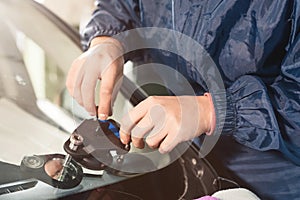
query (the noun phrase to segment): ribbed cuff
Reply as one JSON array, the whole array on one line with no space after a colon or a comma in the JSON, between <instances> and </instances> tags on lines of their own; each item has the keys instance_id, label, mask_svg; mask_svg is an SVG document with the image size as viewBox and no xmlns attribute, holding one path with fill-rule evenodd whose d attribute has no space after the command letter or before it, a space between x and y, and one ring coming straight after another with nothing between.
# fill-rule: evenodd
<instances>
[{"instance_id":1,"label":"ribbed cuff","mask_svg":"<svg viewBox=\"0 0 300 200\"><path fill-rule=\"evenodd\" d=\"M90 46L92 40L97 37L103 36L107 36L111 37L116 35L121 32L120 31L112 30L98 30L98 27L94 27L93 29L91 28L87 28L81 35L81 44L83 51L87 51ZM93 30L90 30L91 29Z\"/></svg>"},{"instance_id":2,"label":"ribbed cuff","mask_svg":"<svg viewBox=\"0 0 300 200\"><path fill-rule=\"evenodd\" d=\"M215 112L216 120L216 126L213 134L230 133L231 133L235 130L236 126L236 112L235 107L230 94L227 92L212 92L211 94L213 103L214 103Z\"/></svg>"}]
</instances>

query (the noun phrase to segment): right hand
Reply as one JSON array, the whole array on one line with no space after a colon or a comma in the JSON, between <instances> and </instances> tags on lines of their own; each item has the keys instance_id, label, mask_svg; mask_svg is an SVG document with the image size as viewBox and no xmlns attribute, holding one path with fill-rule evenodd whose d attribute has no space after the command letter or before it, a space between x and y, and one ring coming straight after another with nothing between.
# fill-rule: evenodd
<instances>
[{"instance_id":1,"label":"right hand","mask_svg":"<svg viewBox=\"0 0 300 200\"><path fill-rule=\"evenodd\" d=\"M95 116L97 112L100 119L105 119L112 114L112 105L118 84L123 74L123 65L124 63L122 45L116 40L109 37L102 36L93 39L91 46L87 51L74 60L67 76L66 85L69 92L74 99L89 112L91 116ZM95 97L95 88L98 80L102 80L100 85L98 110L96 112Z\"/></svg>"}]
</instances>

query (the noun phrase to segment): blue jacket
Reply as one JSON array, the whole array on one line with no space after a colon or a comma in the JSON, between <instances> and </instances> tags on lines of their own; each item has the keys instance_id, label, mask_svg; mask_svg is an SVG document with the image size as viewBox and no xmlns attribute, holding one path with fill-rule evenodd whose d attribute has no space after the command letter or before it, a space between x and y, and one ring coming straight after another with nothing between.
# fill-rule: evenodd
<instances>
[{"instance_id":1,"label":"blue jacket","mask_svg":"<svg viewBox=\"0 0 300 200\"><path fill-rule=\"evenodd\" d=\"M92 38L102 35L111 36L127 30L142 27L159 27L171 29L180 32L189 36L198 42L207 50L219 69L225 84L227 103L227 110L222 134L231 134L239 143L260 151L277 150L293 162L300 166L300 44L299 31L300 1L296 0L193 0L113 0L105 1L97 0L97 8L82 35L83 48L87 49ZM191 68L187 65L182 64L180 69L194 84L195 89L200 88L204 92L208 89L202 82L200 77L190 76ZM222 103L214 101L217 118L223 117L218 115L218 110L222 109Z\"/></svg>"}]
</instances>

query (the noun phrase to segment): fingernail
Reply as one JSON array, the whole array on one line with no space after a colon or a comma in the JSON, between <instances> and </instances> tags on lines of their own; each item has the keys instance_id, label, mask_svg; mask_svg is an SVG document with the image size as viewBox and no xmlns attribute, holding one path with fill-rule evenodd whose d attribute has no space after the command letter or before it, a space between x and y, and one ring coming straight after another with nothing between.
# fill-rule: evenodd
<instances>
[{"instance_id":1,"label":"fingernail","mask_svg":"<svg viewBox=\"0 0 300 200\"><path fill-rule=\"evenodd\" d=\"M88 114L92 117L96 116L95 115L95 113L91 112Z\"/></svg>"},{"instance_id":2,"label":"fingernail","mask_svg":"<svg viewBox=\"0 0 300 200\"><path fill-rule=\"evenodd\" d=\"M109 117L108 116L107 114L100 113L99 115L98 113L98 118L101 120L105 120Z\"/></svg>"},{"instance_id":3,"label":"fingernail","mask_svg":"<svg viewBox=\"0 0 300 200\"><path fill-rule=\"evenodd\" d=\"M121 138L120 139L123 144L126 144L124 140Z\"/></svg>"},{"instance_id":4,"label":"fingernail","mask_svg":"<svg viewBox=\"0 0 300 200\"><path fill-rule=\"evenodd\" d=\"M162 148L159 148L159 152L162 154L166 154L168 152Z\"/></svg>"}]
</instances>

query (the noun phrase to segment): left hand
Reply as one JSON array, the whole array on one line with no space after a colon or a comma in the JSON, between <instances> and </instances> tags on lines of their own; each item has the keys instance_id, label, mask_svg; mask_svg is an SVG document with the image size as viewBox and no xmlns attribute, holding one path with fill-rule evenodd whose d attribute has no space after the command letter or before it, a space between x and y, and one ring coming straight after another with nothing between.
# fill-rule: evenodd
<instances>
[{"instance_id":1,"label":"left hand","mask_svg":"<svg viewBox=\"0 0 300 200\"><path fill-rule=\"evenodd\" d=\"M143 101L126 114L121 121L120 134L122 143L127 144L131 141L134 146L138 148L144 148L144 143L145 141L150 148L159 148L160 153L166 153L171 151L179 142L187 141L202 134L202 133L209 132L212 127L212 115L214 115L213 106L212 106L208 96L152 96Z\"/></svg>"},{"instance_id":2,"label":"left hand","mask_svg":"<svg viewBox=\"0 0 300 200\"><path fill-rule=\"evenodd\" d=\"M91 116L97 115L96 111L101 119L105 119L112 114L112 106L122 79L124 59L123 58L123 48L120 42L113 38L104 36L100 36L93 39L89 49L74 60L67 76L66 85L69 92L74 99L89 112ZM96 110L95 97L95 89L98 80L101 80L99 95L98 111Z\"/></svg>"}]
</instances>

